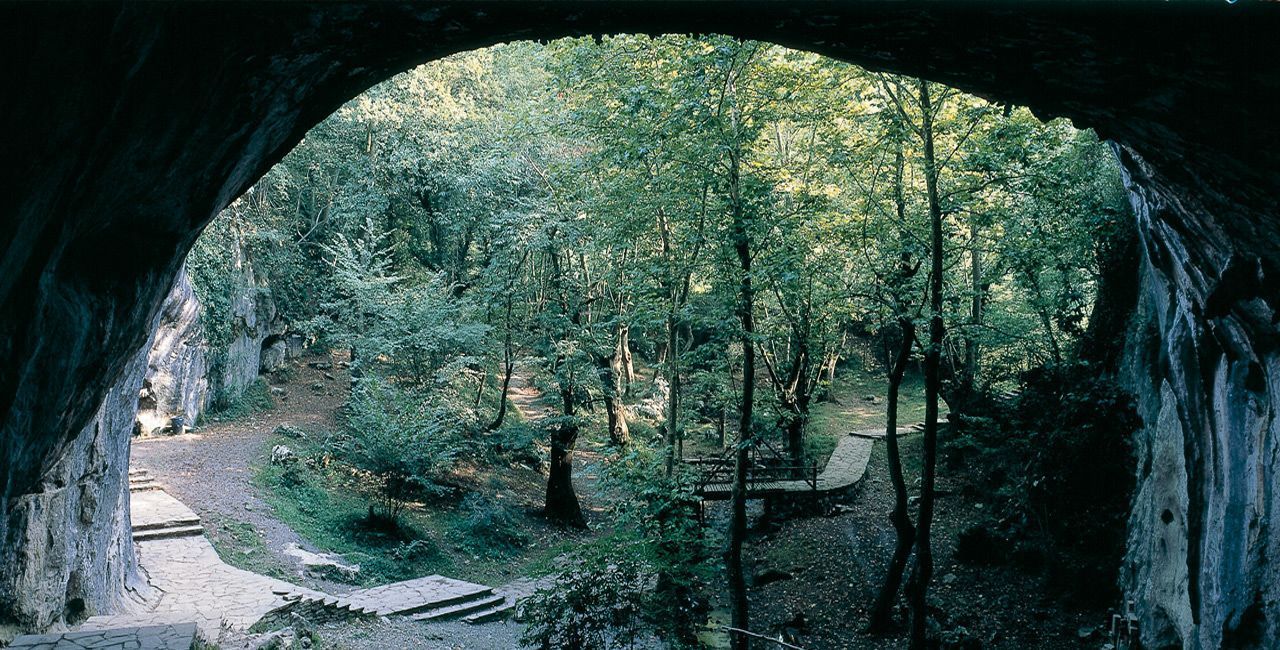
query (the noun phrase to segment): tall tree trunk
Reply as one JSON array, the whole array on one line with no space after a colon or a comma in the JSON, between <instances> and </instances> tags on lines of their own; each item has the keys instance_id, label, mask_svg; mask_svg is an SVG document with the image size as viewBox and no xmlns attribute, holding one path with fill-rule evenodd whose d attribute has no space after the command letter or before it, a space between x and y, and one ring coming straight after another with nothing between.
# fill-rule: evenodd
<instances>
[{"instance_id":1,"label":"tall tree trunk","mask_svg":"<svg viewBox=\"0 0 1280 650\"><path fill-rule=\"evenodd\" d=\"M740 267L739 315L742 327L743 377L738 440L735 456L731 519L726 562L728 577L732 626L740 630L749 630L749 608L742 556L746 533L746 512L748 449L752 440L753 410L755 380L754 297L751 276L752 264L749 235L740 192L740 169L739 152L735 147L730 154L729 188L733 217L733 243ZM733 637L731 647L735 650L749 650L749 638L740 634Z\"/></svg>"},{"instance_id":2,"label":"tall tree trunk","mask_svg":"<svg viewBox=\"0 0 1280 650\"><path fill-rule=\"evenodd\" d=\"M667 456L666 473L670 477L674 470L674 464L678 457L680 439L679 426L679 401L681 382L679 363L679 330L673 295L666 323L667 335L667 364L668 390L665 419L665 438L667 446Z\"/></svg>"},{"instance_id":3,"label":"tall tree trunk","mask_svg":"<svg viewBox=\"0 0 1280 650\"><path fill-rule=\"evenodd\" d=\"M1027 278L1032 290L1038 316L1045 331L1054 364L1060 366L1062 362L1062 354L1052 323L1052 317L1047 307L1039 278L1034 270L1027 270L1024 274Z\"/></svg>"},{"instance_id":4,"label":"tall tree trunk","mask_svg":"<svg viewBox=\"0 0 1280 650\"><path fill-rule=\"evenodd\" d=\"M808 329L806 316L806 324L801 330L797 337L794 360L793 375L790 380L790 397L787 401L791 414L786 427L789 451L794 465L799 466L804 463L804 435L807 425L813 385L810 381L811 364L808 349Z\"/></svg>"},{"instance_id":5,"label":"tall tree trunk","mask_svg":"<svg viewBox=\"0 0 1280 650\"><path fill-rule=\"evenodd\" d=\"M621 355L622 373L622 394L628 397L631 393L631 388L635 381L635 371L632 353L630 348L629 331L629 325L622 325L619 332L618 349Z\"/></svg>"},{"instance_id":6,"label":"tall tree trunk","mask_svg":"<svg viewBox=\"0 0 1280 650\"><path fill-rule=\"evenodd\" d=\"M883 584L874 605L867 630L873 633L883 633L890 627L892 607L897 598L915 538L915 529L910 516L907 489L903 473L897 435L897 421L900 387L906 371L915 337L915 327L910 318L902 317L897 320L902 339L895 362L890 372L887 395L885 441L891 481L894 491L894 508L890 518L897 536L894 554Z\"/></svg>"},{"instance_id":7,"label":"tall tree trunk","mask_svg":"<svg viewBox=\"0 0 1280 650\"><path fill-rule=\"evenodd\" d=\"M478 409L481 403L486 385L489 371L487 366L485 366L482 371L480 378L479 378L477 390L473 406Z\"/></svg>"},{"instance_id":8,"label":"tall tree trunk","mask_svg":"<svg viewBox=\"0 0 1280 650\"><path fill-rule=\"evenodd\" d=\"M918 80L920 105L922 114L920 135L923 144L926 187L931 225L930 278L930 338L925 353L926 408L923 440L920 509L916 541L916 563L910 587L912 614L910 647L914 650L924 650L927 641L928 589L933 569L931 542L931 527L934 510L938 407L940 384L940 359L944 334L942 294L943 252L942 216L938 193L938 168L934 150L932 110L928 81Z\"/></svg>"},{"instance_id":9,"label":"tall tree trunk","mask_svg":"<svg viewBox=\"0 0 1280 650\"><path fill-rule=\"evenodd\" d=\"M970 218L969 223L971 288L970 321L970 333L965 338L964 380L970 389L976 384L980 367L980 349L977 340L978 333L983 323L983 314L985 302L985 290L982 278L982 265L980 239L980 231L976 219Z\"/></svg>"},{"instance_id":10,"label":"tall tree trunk","mask_svg":"<svg viewBox=\"0 0 1280 650\"><path fill-rule=\"evenodd\" d=\"M607 423L611 444L620 447L630 444L629 431L622 396L622 374L621 344L615 341L615 348L610 356L596 355L596 362L606 409ZM620 326L618 334L622 335Z\"/></svg>"},{"instance_id":11,"label":"tall tree trunk","mask_svg":"<svg viewBox=\"0 0 1280 650\"><path fill-rule=\"evenodd\" d=\"M510 384L514 369L514 354L511 330L513 306L509 290L505 313L505 326L503 356L503 375L498 410L493 421L488 427L488 431L495 431L503 426L508 408L508 400Z\"/></svg>"},{"instance_id":12,"label":"tall tree trunk","mask_svg":"<svg viewBox=\"0 0 1280 650\"><path fill-rule=\"evenodd\" d=\"M835 395L835 380L836 372L841 355L841 351L845 349L846 335L842 331L837 349L831 352L824 358L821 372L822 382L820 401L834 403L838 401Z\"/></svg>"},{"instance_id":13,"label":"tall tree trunk","mask_svg":"<svg viewBox=\"0 0 1280 650\"><path fill-rule=\"evenodd\" d=\"M573 388L569 382L564 382L560 389L564 419L551 433L550 467L547 486L545 513L549 520L566 525L581 528L587 528L572 482L572 460L578 434L578 426L574 420L575 410L575 401Z\"/></svg>"}]
</instances>

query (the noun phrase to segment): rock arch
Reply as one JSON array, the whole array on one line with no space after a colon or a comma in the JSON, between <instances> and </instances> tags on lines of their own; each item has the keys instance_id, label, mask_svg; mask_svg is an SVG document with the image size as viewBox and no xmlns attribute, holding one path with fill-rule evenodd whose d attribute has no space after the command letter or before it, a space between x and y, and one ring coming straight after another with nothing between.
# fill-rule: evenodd
<instances>
[{"instance_id":1,"label":"rock arch","mask_svg":"<svg viewBox=\"0 0 1280 650\"><path fill-rule=\"evenodd\" d=\"M1129 368L1147 420L1126 573L1149 643L1198 646L1280 637L1280 535L1270 524L1280 513L1274 492L1280 483L1280 355L1276 347L1277 274L1280 270L1280 129L1272 118L1280 95L1280 8L1259 4L1127 5L1081 2L1010 7L997 3L751 1L732 5L702 0L674 3L555 1L332 4L0 4L0 121L8 170L0 179L0 621L41 628L56 622L77 598L91 610L112 606L130 577L132 556L123 530L124 468L111 418L112 386L129 393L121 374L143 346L160 303L201 227L341 102L394 73L443 55L504 40L615 32L720 32L812 50L875 68L927 77L999 100L1029 105L1045 116L1066 116L1116 142L1140 220L1144 249L1141 326L1130 342Z\"/></svg>"}]
</instances>

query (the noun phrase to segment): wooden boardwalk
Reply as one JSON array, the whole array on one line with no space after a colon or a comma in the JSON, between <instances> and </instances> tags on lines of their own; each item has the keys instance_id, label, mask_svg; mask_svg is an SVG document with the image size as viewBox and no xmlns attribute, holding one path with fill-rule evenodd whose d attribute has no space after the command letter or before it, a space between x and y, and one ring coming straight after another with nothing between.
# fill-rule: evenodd
<instances>
[{"instance_id":1,"label":"wooden boardwalk","mask_svg":"<svg viewBox=\"0 0 1280 650\"><path fill-rule=\"evenodd\" d=\"M785 494L813 493L818 495L846 489L858 483L864 476L875 441L885 436L884 429L852 431L839 438L837 445L815 482L803 479L765 481L749 483L747 499L755 499ZM732 485L728 483L709 483L699 487L697 494L707 500L726 500L732 497ZM896 432L900 435L922 431L925 423L921 422L909 426L899 427ZM939 425L947 425L946 420L939 420Z\"/></svg>"},{"instance_id":2,"label":"wooden boardwalk","mask_svg":"<svg viewBox=\"0 0 1280 650\"><path fill-rule=\"evenodd\" d=\"M817 476L816 482L800 479L753 482L748 485L747 499L755 499L782 494L801 493L824 493L848 488L860 481L865 473L875 438L863 431L841 437L822 471ZM697 493L706 500L725 500L731 497L732 485L727 483L712 483L701 487Z\"/></svg>"}]
</instances>

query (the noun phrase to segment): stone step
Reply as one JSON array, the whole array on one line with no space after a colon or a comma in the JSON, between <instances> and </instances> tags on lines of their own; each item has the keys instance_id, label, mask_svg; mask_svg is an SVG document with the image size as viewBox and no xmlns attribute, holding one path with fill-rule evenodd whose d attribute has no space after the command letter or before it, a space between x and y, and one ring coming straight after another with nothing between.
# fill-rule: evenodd
<instances>
[{"instance_id":1,"label":"stone step","mask_svg":"<svg viewBox=\"0 0 1280 650\"><path fill-rule=\"evenodd\" d=\"M367 610L374 610L379 616L408 615L457 604L477 598L492 595L494 589L486 586L452 579L437 575L420 578L357 591L346 595L347 600Z\"/></svg>"},{"instance_id":2,"label":"stone step","mask_svg":"<svg viewBox=\"0 0 1280 650\"><path fill-rule=\"evenodd\" d=\"M192 536L199 536L204 533L202 525L169 527L133 531L133 541L147 541Z\"/></svg>"},{"instance_id":3,"label":"stone step","mask_svg":"<svg viewBox=\"0 0 1280 650\"><path fill-rule=\"evenodd\" d=\"M444 621L463 617L471 614L475 614L502 604L506 601L505 597L500 595L492 595L462 602L461 603L435 608L410 616L411 620L418 621Z\"/></svg>"},{"instance_id":4,"label":"stone step","mask_svg":"<svg viewBox=\"0 0 1280 650\"><path fill-rule=\"evenodd\" d=\"M376 606L376 615L385 616L397 615L406 616L423 612L434 608L445 607L462 603L479 596L486 596L492 594L492 588L487 588L481 592L448 596L413 605L404 605Z\"/></svg>"},{"instance_id":5,"label":"stone step","mask_svg":"<svg viewBox=\"0 0 1280 650\"><path fill-rule=\"evenodd\" d=\"M515 601L505 602L496 607L483 611L474 613L467 616L463 617L463 621L470 624L480 624L508 618L515 612L516 605Z\"/></svg>"},{"instance_id":6,"label":"stone step","mask_svg":"<svg viewBox=\"0 0 1280 650\"><path fill-rule=\"evenodd\" d=\"M199 528L202 524L201 519L197 516L191 516L167 521L138 524L133 525L132 529L135 534L139 532L160 530L176 528L183 528L195 526Z\"/></svg>"},{"instance_id":7,"label":"stone step","mask_svg":"<svg viewBox=\"0 0 1280 650\"><path fill-rule=\"evenodd\" d=\"M138 492L158 490L163 489L161 485L153 480L148 479L144 481L130 482L129 488L131 492Z\"/></svg>"},{"instance_id":8,"label":"stone step","mask_svg":"<svg viewBox=\"0 0 1280 650\"><path fill-rule=\"evenodd\" d=\"M300 605L308 605L312 604L332 610L339 610L359 615L374 614L374 610L365 608L357 603L352 602L346 599L325 594L319 594L315 595L303 595L296 600Z\"/></svg>"}]
</instances>

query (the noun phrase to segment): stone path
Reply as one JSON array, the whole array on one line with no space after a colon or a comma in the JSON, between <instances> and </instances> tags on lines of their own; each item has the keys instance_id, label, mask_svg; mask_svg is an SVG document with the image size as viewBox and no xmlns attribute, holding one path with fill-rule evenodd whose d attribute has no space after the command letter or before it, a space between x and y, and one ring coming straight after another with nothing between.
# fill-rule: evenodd
<instances>
[{"instance_id":1,"label":"stone path","mask_svg":"<svg viewBox=\"0 0 1280 650\"><path fill-rule=\"evenodd\" d=\"M191 623L172 625L162 625L98 631L86 631L38 635L29 635L16 638L9 647L10 650L81 650L111 648L134 650L191 650L195 642L196 625Z\"/></svg>"},{"instance_id":2,"label":"stone path","mask_svg":"<svg viewBox=\"0 0 1280 650\"><path fill-rule=\"evenodd\" d=\"M160 489L150 488L145 490L131 490L130 504L133 538L135 542L165 538L203 535L203 528L200 517L184 504Z\"/></svg>"},{"instance_id":3,"label":"stone path","mask_svg":"<svg viewBox=\"0 0 1280 650\"><path fill-rule=\"evenodd\" d=\"M170 629L189 624L208 640L218 640L225 631L246 632L266 616L299 611L327 614L331 617L360 616L416 615L413 620L431 621L458 618L474 624L504 617L513 609L515 601L489 587L436 575L365 589L337 597L226 565L203 533L199 517L184 504L147 480L148 486L131 490L131 516L139 567L151 589L123 612L88 618L77 632L91 633L96 647L134 647L126 641L106 643L104 635L134 634L144 629Z\"/></svg>"},{"instance_id":4,"label":"stone path","mask_svg":"<svg viewBox=\"0 0 1280 650\"><path fill-rule=\"evenodd\" d=\"M204 535L140 541L135 544L141 569L154 594L128 611L117 614L91 617L81 626L80 630L101 630L130 626L158 625L194 622L206 639L218 639L224 627L234 631L246 631L264 615L286 603L285 594L320 594L286 582L266 577L225 564Z\"/></svg>"},{"instance_id":5,"label":"stone path","mask_svg":"<svg viewBox=\"0 0 1280 650\"><path fill-rule=\"evenodd\" d=\"M347 600L365 608L375 610L379 616L414 613L430 606L441 606L483 595L492 595L493 589L486 586L452 579L437 575L433 575L417 579L375 587L355 592L346 596Z\"/></svg>"}]
</instances>

